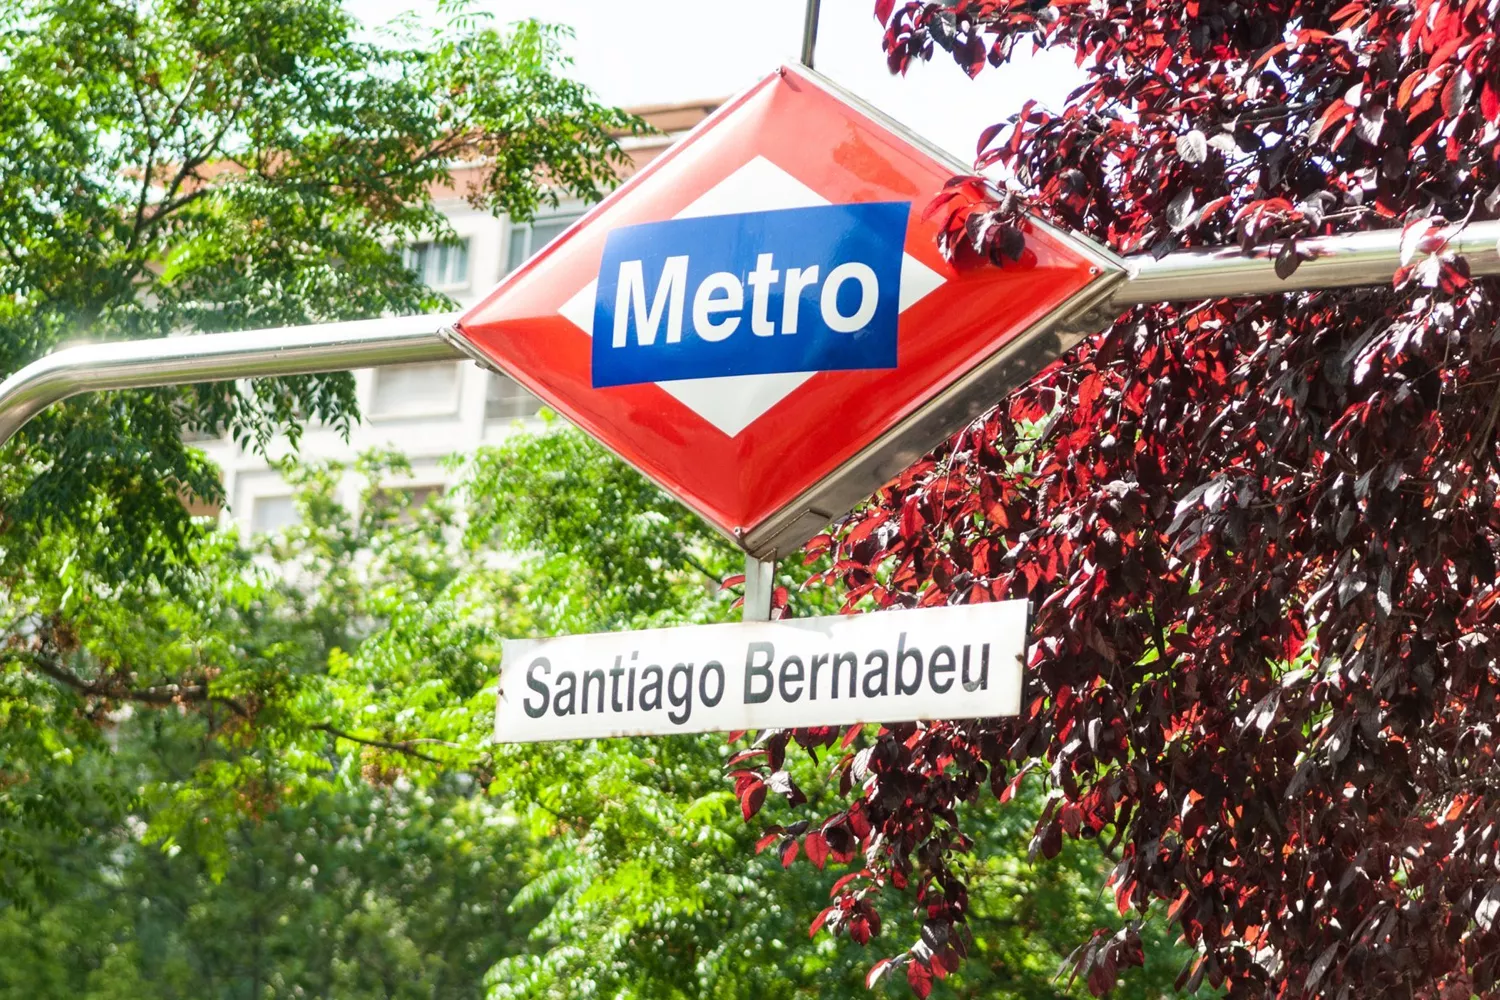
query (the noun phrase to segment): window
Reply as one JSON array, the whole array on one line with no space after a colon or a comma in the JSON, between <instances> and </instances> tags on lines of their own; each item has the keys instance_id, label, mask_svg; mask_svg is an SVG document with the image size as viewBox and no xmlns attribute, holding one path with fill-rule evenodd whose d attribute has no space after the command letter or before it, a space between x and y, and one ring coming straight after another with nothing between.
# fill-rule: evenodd
<instances>
[{"instance_id":1,"label":"window","mask_svg":"<svg viewBox=\"0 0 1500 1000\"><path fill-rule=\"evenodd\" d=\"M506 274L513 271L567 229L582 213L574 213L539 219L529 224L516 224L511 227L507 252Z\"/></svg>"},{"instance_id":2,"label":"window","mask_svg":"<svg viewBox=\"0 0 1500 1000\"><path fill-rule=\"evenodd\" d=\"M464 288L469 285L469 241L465 239L453 244L430 242L417 243L407 247L403 253L403 263L426 285L437 290L451 290Z\"/></svg>"},{"instance_id":3,"label":"window","mask_svg":"<svg viewBox=\"0 0 1500 1000\"><path fill-rule=\"evenodd\" d=\"M185 487L179 487L179 499L187 513L192 517L217 517L221 510L221 501L208 501L188 491Z\"/></svg>"},{"instance_id":4,"label":"window","mask_svg":"<svg viewBox=\"0 0 1500 1000\"><path fill-rule=\"evenodd\" d=\"M541 405L540 401L514 380L504 374L492 373L487 385L485 414L486 420L511 420L531 416L537 413Z\"/></svg>"},{"instance_id":5,"label":"window","mask_svg":"<svg viewBox=\"0 0 1500 1000\"><path fill-rule=\"evenodd\" d=\"M294 498L290 495L256 497L252 503L251 530L255 535L277 531L295 524L299 519Z\"/></svg>"},{"instance_id":6,"label":"window","mask_svg":"<svg viewBox=\"0 0 1500 1000\"><path fill-rule=\"evenodd\" d=\"M439 484L397 487L383 487L373 493L369 501L375 510L386 510L394 507L399 508L396 518L397 523L411 523L416 512L425 507L428 503L445 495L446 488Z\"/></svg>"},{"instance_id":7,"label":"window","mask_svg":"<svg viewBox=\"0 0 1500 1000\"><path fill-rule=\"evenodd\" d=\"M431 500L442 497L446 493L444 485L429 485L404 488L401 492L406 495L410 508L415 509L423 507Z\"/></svg>"},{"instance_id":8,"label":"window","mask_svg":"<svg viewBox=\"0 0 1500 1000\"><path fill-rule=\"evenodd\" d=\"M370 413L373 418L392 418L452 415L458 409L460 364L452 362L437 362L376 369Z\"/></svg>"}]
</instances>

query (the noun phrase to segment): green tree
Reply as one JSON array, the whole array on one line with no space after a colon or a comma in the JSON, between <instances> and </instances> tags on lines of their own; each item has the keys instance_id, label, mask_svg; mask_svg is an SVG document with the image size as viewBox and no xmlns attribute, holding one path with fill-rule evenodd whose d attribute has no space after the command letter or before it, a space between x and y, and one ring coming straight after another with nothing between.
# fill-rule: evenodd
<instances>
[{"instance_id":1,"label":"green tree","mask_svg":"<svg viewBox=\"0 0 1500 1000\"><path fill-rule=\"evenodd\" d=\"M639 126L568 78L560 30L528 22L497 31L456 3L439 5L455 15L439 33L365 42L339 0L21 0L0 7L0 372L11 372L63 342L80 337L148 337L428 310L444 303L401 264L399 249L412 238L452 238L431 196L463 164L467 196L478 206L520 218L564 196L593 197L614 182L620 154L612 136ZM52 839L79 836L95 819L82 805L110 803L119 816L130 797L79 760L99 743L99 715L121 704L202 709L214 730L256 722L256 745L272 754L282 717L303 718L318 706L292 705L315 649L302 631L271 639L282 620L249 602L256 583L183 509L181 494L217 498L217 473L182 432L229 433L255 448L313 418L344 426L357 416L347 374L85 396L36 417L0 455L0 896L18 897L44 887L49 873L17 846L23 831L44 831ZM221 643L226 615L269 614L247 651ZM199 792L208 802L256 775L251 764L225 762Z\"/></svg>"},{"instance_id":2,"label":"green tree","mask_svg":"<svg viewBox=\"0 0 1500 1000\"><path fill-rule=\"evenodd\" d=\"M462 190L476 206L521 219L566 195L592 199L614 182L621 156L611 136L639 126L632 117L601 105L566 73L561 30L527 22L499 32L454 3L455 17L431 38L390 36L381 44L356 40L357 25L338 0L20 0L0 7L0 304L0 373L15 370L66 340L232 330L430 310L444 303L403 266L398 249L415 237L452 238L432 201L434 185L455 185L454 164L466 165ZM348 375L160 389L85 398L38 416L0 460L0 574L21 572L38 537L88 521L109 534L83 554L116 577L175 574L192 533L177 497L182 490L216 500L218 481L203 456L181 442L182 430L226 433L257 447L311 417L344 426L357 415Z\"/></svg>"},{"instance_id":3,"label":"green tree","mask_svg":"<svg viewBox=\"0 0 1500 1000\"><path fill-rule=\"evenodd\" d=\"M719 776L733 749L718 735L509 747L489 742L499 639L510 635L732 619L734 594L716 583L738 565L736 554L652 486L573 430L517 435L469 460L458 496L413 507L409 496L379 486L404 468L396 456L368 455L353 472L366 483L356 511L334 502L343 468L290 466L302 522L244 552L229 538L204 542L186 590L155 587L67 604L73 652L32 690L35 704L96 734L70 746L72 780L114 792L122 808L91 792L80 801L77 836L57 839L21 827L21 848L47 880L47 891L0 912L0 997L326 996L783 998L862 995L868 954L845 940L807 939L808 921L846 866L782 865L778 834L757 854L762 822L792 822L784 806L748 825ZM948 996L1080 997L1083 986L1052 986L1063 943L1109 919L1111 903L1093 892L1106 861L1093 844L1077 845L1058 862L1033 870L1024 855L1038 801L1025 792L1026 810L976 806L974 961L942 988ZM208 696L157 703L105 687L126 680L107 663L173 662L193 655L213 665ZM833 802L837 782L809 755L789 761L793 778L815 804ZM93 595L98 584L68 565L47 586ZM893 916L882 934L900 941L918 934L917 921ZM1125 995L1143 997L1178 965L1169 960ZM801 613L817 611L818 593L805 593Z\"/></svg>"}]
</instances>

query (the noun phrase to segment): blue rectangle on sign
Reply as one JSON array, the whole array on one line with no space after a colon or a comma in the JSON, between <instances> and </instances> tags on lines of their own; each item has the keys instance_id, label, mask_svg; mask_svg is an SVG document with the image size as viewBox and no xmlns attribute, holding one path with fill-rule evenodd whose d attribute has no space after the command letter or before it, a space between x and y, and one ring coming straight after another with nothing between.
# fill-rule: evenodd
<instances>
[{"instance_id":1,"label":"blue rectangle on sign","mask_svg":"<svg viewBox=\"0 0 1500 1000\"><path fill-rule=\"evenodd\" d=\"M596 387L749 374L895 368L901 272L910 202L887 202L838 205L680 219L619 228L608 235L598 280L592 336L592 384Z\"/></svg>"}]
</instances>

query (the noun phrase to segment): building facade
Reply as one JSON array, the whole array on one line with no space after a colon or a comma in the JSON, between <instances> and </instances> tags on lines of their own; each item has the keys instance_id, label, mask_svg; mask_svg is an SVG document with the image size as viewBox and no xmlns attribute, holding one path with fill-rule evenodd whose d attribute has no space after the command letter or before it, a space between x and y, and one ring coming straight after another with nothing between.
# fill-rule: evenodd
<instances>
[{"instance_id":1,"label":"building facade","mask_svg":"<svg viewBox=\"0 0 1500 1000\"><path fill-rule=\"evenodd\" d=\"M496 442L535 417L540 403L514 381L464 360L361 370L354 373L362 419L347 438L332 428L310 424L303 433L296 452L307 461L338 460L351 463L358 454L373 448L390 448L408 457L413 473L407 480L384 483L385 488L409 491L416 501L448 488L453 476L443 468L443 458ZM464 198L468 177L459 169L451 186L433 194L458 239L458 244L419 243L405 249L406 262L426 284L454 299L462 309L474 304L503 277L558 236L587 209L582 203L566 203L522 225L474 209ZM221 469L228 507L219 514L246 535L277 530L297 520L292 490L266 459L226 438L195 441ZM644 165L693 128L717 107L717 101L633 108L658 134L620 140L630 160L627 174ZM360 486L351 477L345 484L344 504L353 510ZM275 458L291 451L286 441L277 441L270 451Z\"/></svg>"}]
</instances>

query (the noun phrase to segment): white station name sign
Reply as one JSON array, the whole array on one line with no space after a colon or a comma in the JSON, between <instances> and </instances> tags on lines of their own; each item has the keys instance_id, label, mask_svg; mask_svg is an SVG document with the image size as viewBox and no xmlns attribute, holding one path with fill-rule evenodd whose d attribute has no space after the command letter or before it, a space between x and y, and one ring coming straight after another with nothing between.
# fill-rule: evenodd
<instances>
[{"instance_id":1,"label":"white station name sign","mask_svg":"<svg viewBox=\"0 0 1500 1000\"><path fill-rule=\"evenodd\" d=\"M766 622L754 622L505 641L495 730L498 742L529 742L609 737L1002 716L1019 714L1028 613L1026 600Z\"/></svg>"}]
</instances>

